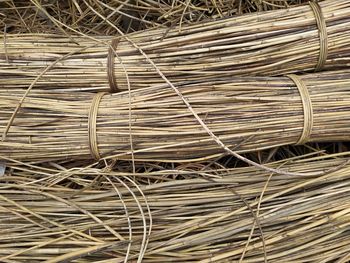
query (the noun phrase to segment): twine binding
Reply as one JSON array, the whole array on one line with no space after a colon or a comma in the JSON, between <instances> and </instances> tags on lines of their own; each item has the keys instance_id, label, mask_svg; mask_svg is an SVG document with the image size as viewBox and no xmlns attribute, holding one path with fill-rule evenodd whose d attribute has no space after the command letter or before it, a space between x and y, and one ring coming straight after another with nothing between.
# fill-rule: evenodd
<instances>
[{"instance_id":1,"label":"twine binding","mask_svg":"<svg viewBox=\"0 0 350 263\"><path fill-rule=\"evenodd\" d=\"M309 4L314 14L316 21L319 33L320 46L319 55L318 61L315 67L315 72L322 70L326 62L328 54L328 40L327 27L325 19L321 8L318 2L309 2Z\"/></svg>"},{"instance_id":2,"label":"twine binding","mask_svg":"<svg viewBox=\"0 0 350 263\"><path fill-rule=\"evenodd\" d=\"M88 138L90 153L93 159L98 160L101 158L98 147L97 136L97 118L99 105L102 98L106 93L107 92L101 92L96 94L93 98L90 108L88 118Z\"/></svg>"},{"instance_id":3,"label":"twine binding","mask_svg":"<svg viewBox=\"0 0 350 263\"><path fill-rule=\"evenodd\" d=\"M302 133L299 139L296 144L299 145L304 144L309 141L312 132L313 124L313 109L311 99L307 88L305 84L300 78L300 77L294 74L289 74L291 75L287 75L295 84L298 89L301 99L303 107L304 117L304 124Z\"/></svg>"},{"instance_id":4,"label":"twine binding","mask_svg":"<svg viewBox=\"0 0 350 263\"><path fill-rule=\"evenodd\" d=\"M113 39L111 43L111 46L109 47L107 61L107 73L110 90L113 93L115 93L120 91L117 84L115 76L114 61L115 63L115 52L119 43L119 39Z\"/></svg>"}]
</instances>

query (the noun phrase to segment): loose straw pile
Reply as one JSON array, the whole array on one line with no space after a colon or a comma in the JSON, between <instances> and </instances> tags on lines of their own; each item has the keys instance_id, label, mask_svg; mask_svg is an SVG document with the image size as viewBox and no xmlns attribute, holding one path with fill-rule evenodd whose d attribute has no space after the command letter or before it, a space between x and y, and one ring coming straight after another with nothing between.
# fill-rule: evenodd
<instances>
[{"instance_id":1,"label":"loose straw pile","mask_svg":"<svg viewBox=\"0 0 350 263\"><path fill-rule=\"evenodd\" d=\"M115 35L117 32L113 26L117 26L127 32L157 26L172 26L178 24L186 24L208 19L227 17L232 15L267 10L279 9L306 2L306 0L267 0L263 1L249 0L232 0L210 1L200 0L188 1L180 0L175 2L167 0L163 1L157 1L143 0L123 2L121 1L103 1L97 0L93 1L79 0L70 1L66 0L55 1L27 0L2 0L0 3L0 29L5 27L9 32L28 33L36 33L64 31L71 34L71 30L88 34Z\"/></svg>"},{"instance_id":2,"label":"loose straw pile","mask_svg":"<svg viewBox=\"0 0 350 263\"><path fill-rule=\"evenodd\" d=\"M75 159L98 159L106 157L124 160L180 162L214 158L223 154L223 150L203 128L181 99L170 87L154 87L140 89L113 94L77 92L73 93L63 92L59 93L48 90L33 90L25 100L12 122L10 120L15 108L22 96L20 90L10 94L6 89L0 90L0 133L3 137L0 147L0 155L19 160L36 161ZM284 77L257 77L225 78L214 82L206 81L178 86L179 91L210 130L228 147L240 153L260 150L277 146L310 142L339 141L349 140L350 124L350 70L343 71L306 74L302 76L292 75Z\"/></svg>"},{"instance_id":3,"label":"loose straw pile","mask_svg":"<svg viewBox=\"0 0 350 263\"><path fill-rule=\"evenodd\" d=\"M164 81L145 57L134 45L142 49L172 83L194 83L199 80L216 81L229 76L250 75L278 75L294 72L341 68L350 64L350 47L348 43L350 36L350 2L346 0L327 0L318 4L314 3L285 10L244 15L205 23L197 23L179 28L145 30L128 35L129 42L122 37L115 38L105 37L88 38L82 37L35 34L21 35L7 34L0 40L5 44L0 46L0 88L27 88L47 67L52 66L35 83L35 87L46 89L62 89L92 91L116 91L128 89L128 79L132 89L147 87L164 83Z\"/></svg>"},{"instance_id":4,"label":"loose straw pile","mask_svg":"<svg viewBox=\"0 0 350 263\"><path fill-rule=\"evenodd\" d=\"M337 164L340 169L324 175L298 177L273 175L251 167L228 169L221 171L220 178L207 179L198 174L198 178L137 186L127 175L147 178L147 174L131 174L90 168L58 171L40 168L34 171L29 167L18 166L9 174L0 178L0 261L5 262L81 262L122 262L126 259L133 262L227 262L235 262L242 258L246 262L337 262L349 261L350 231L350 192L350 167L345 158L335 156L315 157L302 160L286 160L268 165L272 167L282 167L294 172L310 173L324 171ZM153 173L154 177L164 175L165 171ZM167 171L168 175L187 171ZM65 178L59 182L51 182L53 178ZM205 171L209 177L211 171Z\"/></svg>"}]
</instances>

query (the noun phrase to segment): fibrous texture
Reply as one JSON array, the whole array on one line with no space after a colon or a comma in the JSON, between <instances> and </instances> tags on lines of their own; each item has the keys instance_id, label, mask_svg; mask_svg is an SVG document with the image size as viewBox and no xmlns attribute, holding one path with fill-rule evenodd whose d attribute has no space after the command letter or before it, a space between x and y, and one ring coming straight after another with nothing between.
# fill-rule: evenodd
<instances>
[{"instance_id":1,"label":"fibrous texture","mask_svg":"<svg viewBox=\"0 0 350 263\"><path fill-rule=\"evenodd\" d=\"M127 35L127 40L120 36L115 38L112 46L112 37L103 37L89 38L76 36L38 35L7 35L3 37L0 52L1 69L0 76L0 88L27 88L46 68L51 67L35 83L35 87L46 89L61 89L99 91L107 91L116 83L112 90L128 90L128 81L132 89L142 88L165 83L149 60L151 60L165 76L173 83L187 82L192 83L199 80L215 81L227 76L254 75L272 76L296 72L343 68L350 64L350 47L348 43L350 36L350 2L346 0L330 0L319 3L324 23L316 22L315 11L308 5L282 10L239 16L206 23L197 23L184 27L180 31L178 27L167 29L151 29ZM148 59L136 49L135 45L142 49Z\"/></svg>"},{"instance_id":2,"label":"fibrous texture","mask_svg":"<svg viewBox=\"0 0 350 263\"><path fill-rule=\"evenodd\" d=\"M250 152L283 145L311 142L338 141L347 140L350 127L350 71L343 70L338 72L328 72L299 76L307 93L302 93L290 76L282 77L259 77L223 78L214 82L202 81L196 83L177 85L179 96L170 87L158 86L111 94L79 92L73 93L34 89L24 101L11 123L10 119L24 92L17 89L11 96L6 89L0 90L0 133L4 136L0 148L0 154L11 158L34 161L72 159L87 159L105 157L127 160L133 158L140 161L153 161L180 162L198 159L208 159L222 154L223 150L200 124L193 114L194 111L208 128L229 148L238 152ZM192 113L182 100L187 101L192 108Z\"/></svg>"}]
</instances>

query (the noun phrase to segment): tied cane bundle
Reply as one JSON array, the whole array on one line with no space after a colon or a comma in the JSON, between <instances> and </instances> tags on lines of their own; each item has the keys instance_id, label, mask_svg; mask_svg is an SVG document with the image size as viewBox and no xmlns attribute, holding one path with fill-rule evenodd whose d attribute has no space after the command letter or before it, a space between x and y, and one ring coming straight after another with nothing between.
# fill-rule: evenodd
<instances>
[{"instance_id":1,"label":"tied cane bundle","mask_svg":"<svg viewBox=\"0 0 350 263\"><path fill-rule=\"evenodd\" d=\"M217 143L216 137L229 148L240 153L260 150L283 145L302 144L309 142L342 141L349 139L347 135L350 130L350 70L309 74L301 76L291 75L283 77L258 77L224 78L217 82L200 81L196 83L179 85L177 89L179 96L169 87L157 86L113 94L101 93L59 93L48 90L33 90L24 101L16 115L12 115L22 96L20 91L10 95L6 89L0 90L0 133L4 136L0 145L0 155L20 160L35 161L77 159L98 159L107 157L125 160L179 162L207 159L222 155L223 149ZM200 125L199 118L205 123ZM209 129L214 135L208 134Z\"/></svg>"},{"instance_id":2,"label":"tied cane bundle","mask_svg":"<svg viewBox=\"0 0 350 263\"><path fill-rule=\"evenodd\" d=\"M3 233L0 238L0 259L4 262L26 262L30 260L38 262L105 262L111 260L123 263L125 259L146 262L219 262L244 260L250 262L295 262L346 262L349 258L350 232L350 195L348 190L350 183L350 167L345 158L337 154L327 157L314 157L303 159L293 158L268 164L271 168L283 167L293 172L302 172L305 176L282 176L249 167L216 170L214 175L209 169L201 172L187 171L190 175L195 174L197 178L138 185L127 177L143 178L179 174L186 174L186 170L160 171L140 174L110 171L103 169L91 168L60 170L14 166L12 172L0 178L0 228ZM319 171L328 171L324 174L320 176ZM336 165L338 169L330 171ZM206 173L207 179L201 176Z\"/></svg>"},{"instance_id":3,"label":"tied cane bundle","mask_svg":"<svg viewBox=\"0 0 350 263\"><path fill-rule=\"evenodd\" d=\"M113 91L128 90L128 84L133 89L146 87L165 83L159 75L159 70L173 83L187 82L191 83L200 80L215 81L227 76L250 75L279 75L293 72L340 68L349 65L350 57L350 49L348 42L350 35L350 2L346 0L327 0L285 10L244 15L205 23L197 23L180 28L160 29L152 29L114 38L108 37L72 37L42 34L16 35L6 34L1 41L5 44L0 47L0 88L26 88L32 84L43 89L63 89L93 91ZM157 71L150 61L157 65Z\"/></svg>"}]
</instances>

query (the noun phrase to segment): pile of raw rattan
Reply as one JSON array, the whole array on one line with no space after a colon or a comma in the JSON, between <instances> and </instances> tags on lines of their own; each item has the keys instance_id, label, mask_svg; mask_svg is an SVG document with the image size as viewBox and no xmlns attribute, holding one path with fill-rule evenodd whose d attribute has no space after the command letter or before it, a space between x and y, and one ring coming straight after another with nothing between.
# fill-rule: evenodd
<instances>
[{"instance_id":1,"label":"pile of raw rattan","mask_svg":"<svg viewBox=\"0 0 350 263\"><path fill-rule=\"evenodd\" d=\"M298 77L294 75L283 77L245 77L225 78L213 81L200 81L190 84L185 83L176 87L177 95L171 87L157 86L112 94L105 93L69 92L55 92L51 90L39 90L33 89L15 114L15 109L23 95L23 91L13 89L11 93L6 89L0 90L0 132L3 137L0 146L0 155L20 160L36 161L74 159L99 159L103 157L144 161L180 162L211 158L223 154L224 148L239 152L256 151L277 146L291 144L302 144L308 142L341 141L349 139L350 125L350 70L337 71L309 74Z\"/></svg>"},{"instance_id":2,"label":"pile of raw rattan","mask_svg":"<svg viewBox=\"0 0 350 263\"><path fill-rule=\"evenodd\" d=\"M304 176L281 176L259 171L251 167L216 170L205 169L201 171L171 170L146 173L125 173L96 168L72 169L35 168L16 164L9 166L14 170L0 179L0 262L94 262L127 262L193 262L235 262L239 260L246 262L343 262L349 261L350 231L350 167L346 158L335 155L327 157L314 157L302 160L293 158L269 164L270 167L283 167L291 171L303 173ZM191 173L196 179L174 180L138 186L131 178L152 178ZM329 167L338 167L330 172Z\"/></svg>"},{"instance_id":3,"label":"pile of raw rattan","mask_svg":"<svg viewBox=\"0 0 350 263\"><path fill-rule=\"evenodd\" d=\"M72 263L143 262L333 262L344 263L350 261L350 152L338 153L348 147L350 128L350 3L346 0L327 0L319 3L313 2L293 8L229 17L233 14L275 9L302 1L247 0L221 1L104 1L96 0L48 1L5 1L0 2L0 20L5 23L0 52L0 262L8 263L21 262ZM330 145L317 144L330 142L332 155L326 155ZM123 33L145 28L130 34Z\"/></svg>"},{"instance_id":4,"label":"pile of raw rattan","mask_svg":"<svg viewBox=\"0 0 350 263\"><path fill-rule=\"evenodd\" d=\"M308 1L302 0L234 0L214 1L196 0L186 1L182 0L178 1L157 1L145 0L139 1L73 0L48 1L38 0L4 0L0 2L0 27L10 32L33 33L54 32L52 33L63 31L69 33L73 31L91 34L104 34L113 35L117 33L113 25L120 27L124 31L131 31L158 26L172 26L177 24L181 25L204 20L227 17L232 15L267 10L284 8Z\"/></svg>"},{"instance_id":5,"label":"pile of raw rattan","mask_svg":"<svg viewBox=\"0 0 350 263\"><path fill-rule=\"evenodd\" d=\"M153 29L115 38L103 37L90 38L74 36L41 35L4 35L1 41L5 44L0 46L0 88L26 88L35 81L35 87L44 89L97 90L127 90L129 82L131 89L146 87L157 84L166 84L163 78L167 78L174 83L182 82L189 83L206 80L214 82L228 76L247 75L278 75L292 72L342 68L348 65L350 61L350 2L346 0L330 0L319 3L320 8L313 9L308 5L282 10L252 14L203 23L195 23L185 27L180 32L178 27L165 29ZM160 77L159 70L166 76ZM320 15L325 19L317 19Z\"/></svg>"}]
</instances>

